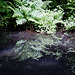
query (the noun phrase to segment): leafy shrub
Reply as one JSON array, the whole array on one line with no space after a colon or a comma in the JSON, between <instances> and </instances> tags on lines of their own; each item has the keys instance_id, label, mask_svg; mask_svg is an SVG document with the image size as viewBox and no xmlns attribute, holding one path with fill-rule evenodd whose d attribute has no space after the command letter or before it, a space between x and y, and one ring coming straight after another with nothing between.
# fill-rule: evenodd
<instances>
[{"instance_id":1,"label":"leafy shrub","mask_svg":"<svg viewBox=\"0 0 75 75\"><path fill-rule=\"evenodd\" d=\"M70 31L74 31L75 29L75 18L72 14L71 17L67 18L69 19L64 20L64 25L65 23L66 30Z\"/></svg>"},{"instance_id":2,"label":"leafy shrub","mask_svg":"<svg viewBox=\"0 0 75 75\"><path fill-rule=\"evenodd\" d=\"M46 1L45 7L52 10L59 7L56 6L60 5L62 9L63 9L66 14L64 15L66 15L66 19L72 15L74 15L75 17L74 13L75 15L75 0L43 0ZM51 1L51 3L48 2Z\"/></svg>"},{"instance_id":3,"label":"leafy shrub","mask_svg":"<svg viewBox=\"0 0 75 75\"><path fill-rule=\"evenodd\" d=\"M73 0L67 0L67 4L63 4L61 5L64 10L65 8L65 11L71 13L69 14L74 14L75 8L75 1ZM70 11L67 11L68 10Z\"/></svg>"},{"instance_id":4,"label":"leafy shrub","mask_svg":"<svg viewBox=\"0 0 75 75\"><path fill-rule=\"evenodd\" d=\"M45 4L49 3L50 4L46 5L48 9L52 9L52 11L55 7L56 8L58 9L58 5L60 5L60 7L64 10L63 21L64 19L63 24L65 25L66 29L66 30L71 31L71 32L75 30L75 1L73 0L46 0L47 3ZM47 2L49 1L53 1L51 3ZM53 7L54 7L54 8L53 9Z\"/></svg>"},{"instance_id":5,"label":"leafy shrub","mask_svg":"<svg viewBox=\"0 0 75 75\"><path fill-rule=\"evenodd\" d=\"M45 7L47 7L47 8L52 10L56 8L57 8L58 5L62 5L67 3L67 0L43 0L41 1L45 1Z\"/></svg>"},{"instance_id":6,"label":"leafy shrub","mask_svg":"<svg viewBox=\"0 0 75 75\"><path fill-rule=\"evenodd\" d=\"M1 0L0 1L0 26L2 26L6 27L8 24L9 20L8 19L12 17L11 9L10 11L7 7L8 6L7 1Z\"/></svg>"},{"instance_id":7,"label":"leafy shrub","mask_svg":"<svg viewBox=\"0 0 75 75\"><path fill-rule=\"evenodd\" d=\"M43 2L40 0L21 0L23 1L20 0L16 1L18 0L14 0L19 4L15 5L18 7L16 8L17 7L13 8L10 6L9 8L13 10L14 12L13 17L16 17L17 20L16 21L17 25L26 23L27 22L33 22L35 26L39 27L40 30L38 31L41 32L54 33L55 31L56 24L55 26L55 24L59 22L63 22L62 19L63 14L64 14L62 9L61 9L59 6L60 10L55 9L52 11L48 10L44 10L43 7L44 2Z\"/></svg>"}]
</instances>

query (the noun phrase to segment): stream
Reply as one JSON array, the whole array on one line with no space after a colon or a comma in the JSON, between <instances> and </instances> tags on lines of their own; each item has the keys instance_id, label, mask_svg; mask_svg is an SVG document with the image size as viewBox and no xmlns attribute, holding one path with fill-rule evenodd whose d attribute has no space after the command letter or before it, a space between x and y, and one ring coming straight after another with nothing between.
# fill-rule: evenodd
<instances>
[{"instance_id":1,"label":"stream","mask_svg":"<svg viewBox=\"0 0 75 75\"><path fill-rule=\"evenodd\" d=\"M16 58L17 59L13 59L12 56L15 56L19 54L20 52L21 51L15 52L11 49L16 45L16 42L22 39L25 40L25 39L30 40L34 40L38 38L39 37L34 36L36 35L36 31L35 33L30 31L23 31L21 32L15 33L3 34L0 38L0 75L73 75L69 69L69 66L67 67L64 57L58 60L55 59L55 56L52 56L43 54L43 57L39 58L39 60L35 60L31 58L21 61L20 61ZM65 37L61 40L62 42L67 40L69 39L73 42L69 44L65 47L64 46L60 46L60 48L64 50L65 49L66 49L70 46L74 47L75 49L74 44L75 46L75 33L71 34L66 34L59 32L57 32L56 35L60 37ZM54 49L54 45L51 49L52 50Z\"/></svg>"}]
</instances>

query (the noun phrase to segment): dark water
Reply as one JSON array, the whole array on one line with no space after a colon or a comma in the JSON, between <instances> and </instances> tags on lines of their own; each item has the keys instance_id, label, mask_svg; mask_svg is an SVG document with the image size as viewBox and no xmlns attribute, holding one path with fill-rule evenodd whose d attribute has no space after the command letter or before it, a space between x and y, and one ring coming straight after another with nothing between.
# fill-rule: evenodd
<instances>
[{"instance_id":1,"label":"dark water","mask_svg":"<svg viewBox=\"0 0 75 75\"><path fill-rule=\"evenodd\" d=\"M0 75L69 75L67 74L66 74L66 70L67 70L66 66L63 62L55 60L56 59L50 58L49 57L49 56L44 57L46 58L41 58L37 61L38 60L27 59L29 60L20 61L12 60L11 58L9 61L7 57L6 59L2 58L0 60Z\"/></svg>"},{"instance_id":2,"label":"dark water","mask_svg":"<svg viewBox=\"0 0 75 75\"><path fill-rule=\"evenodd\" d=\"M22 61L17 61L17 59L9 59L9 55L10 57L16 55L16 53L15 53L11 51L10 51L15 44L18 40L26 38L24 39L32 39L34 38L35 34L33 33L21 32L23 33L19 33L14 35L11 34L11 38L9 38L5 39L5 37L3 38L0 37L0 41L6 39L4 40L8 40L7 42L8 44L3 43L3 45L1 41L0 48L0 75L74 75L70 73L69 67L66 66L66 64L65 59L57 60L54 59L54 57L46 56L43 57L38 60L34 60L30 59ZM65 39L62 40L69 39L70 39L70 37L66 36ZM75 44L75 38L72 43L73 44ZM61 36L61 32L60 34L58 33L59 36ZM33 38L31 38L32 36ZM36 37L35 39L37 39Z\"/></svg>"}]
</instances>

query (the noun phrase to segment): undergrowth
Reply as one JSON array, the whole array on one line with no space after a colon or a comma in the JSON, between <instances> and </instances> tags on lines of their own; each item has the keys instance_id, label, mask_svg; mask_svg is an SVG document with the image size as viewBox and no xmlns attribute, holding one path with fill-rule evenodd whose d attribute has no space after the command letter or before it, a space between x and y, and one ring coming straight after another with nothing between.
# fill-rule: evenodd
<instances>
[{"instance_id":1,"label":"undergrowth","mask_svg":"<svg viewBox=\"0 0 75 75\"><path fill-rule=\"evenodd\" d=\"M16 21L17 25L23 24L27 22L33 22L34 24L34 26L40 27L38 28L40 29L35 31L41 32L45 32L51 34L49 33L54 33L55 31L56 24L55 26L55 24L60 22L63 23L62 18L62 17L64 13L63 14L63 9L61 9L60 5L59 7L59 11L58 9L54 9L53 11L48 10L44 10L42 7L44 3L44 2L41 1L43 0L36 0L32 1L28 0L24 0L20 1L20 0L18 2L17 9L16 7L13 8L9 6L8 8L12 9L14 12L13 17L16 17L17 20ZM16 0L15 1L17 2Z\"/></svg>"},{"instance_id":2,"label":"undergrowth","mask_svg":"<svg viewBox=\"0 0 75 75\"><path fill-rule=\"evenodd\" d=\"M62 22L65 26L67 31L68 30L69 30L70 27L75 26L75 24L74 19L75 21L74 17L74 13L72 16L65 20L62 20L64 14L65 14L63 9L62 9L60 5L56 6L58 7L52 10L48 9L47 8L46 6L50 3L53 1L45 1L44 2L41 0L21 0L23 1L19 0L18 1L16 0L15 0L16 4L16 7L11 3L12 6L7 7L10 8L12 10L13 10L14 13L12 17L15 17L16 19L16 21L17 25L21 25L27 23L34 23L30 25L35 25L33 26L39 28L39 29L35 31L45 33L49 34L57 32L56 31L56 25L57 23L61 23L62 25ZM71 10L72 11L75 9ZM48 4L46 3L48 2Z\"/></svg>"},{"instance_id":3,"label":"undergrowth","mask_svg":"<svg viewBox=\"0 0 75 75\"><path fill-rule=\"evenodd\" d=\"M12 13L11 10L7 8L8 5L6 1L0 0L0 26L7 26L9 22L8 19L12 17Z\"/></svg>"}]
</instances>

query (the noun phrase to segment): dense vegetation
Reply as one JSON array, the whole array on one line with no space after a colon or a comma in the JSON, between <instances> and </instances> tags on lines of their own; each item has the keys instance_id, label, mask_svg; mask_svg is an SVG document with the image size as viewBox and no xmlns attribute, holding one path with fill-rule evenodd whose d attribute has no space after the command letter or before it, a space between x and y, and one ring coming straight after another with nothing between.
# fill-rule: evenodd
<instances>
[{"instance_id":1,"label":"dense vegetation","mask_svg":"<svg viewBox=\"0 0 75 75\"><path fill-rule=\"evenodd\" d=\"M9 27L10 30L10 27L13 27L13 29L20 25L25 25L23 26L29 29L32 29L32 27L35 31L48 34L52 34L50 38L50 39L45 37L45 38L42 39L40 36L36 41L34 41L22 40L17 42L15 48L14 46L14 51L18 51L18 50L22 49L22 52L15 58L20 57L21 57L21 61L22 60L32 57L30 58L37 59L39 58L42 57L42 53L40 52L43 52L49 55L50 54L55 55L58 57L55 59L60 59L58 58L62 57L62 51L61 53L58 49L56 52L56 53L51 52L44 50L45 46L49 44L52 45L58 45L60 44L59 40L60 41L58 37L55 37L56 29L59 28L59 29L63 27L65 30L66 31L74 32L75 30L75 0L42 0L44 1L40 0L9 0L11 1L5 0L0 0L0 29L1 30L3 31ZM75 50L73 48L69 48L67 52L66 50L66 54L65 59L69 61L68 65L70 65L73 72L75 72L74 67L75 69L75 60L74 56ZM38 42L38 39L41 39L40 41L42 42ZM35 44L35 48L34 45L34 43ZM37 47L40 46L39 48ZM56 39L56 43L55 41ZM35 43L36 42L36 45Z\"/></svg>"},{"instance_id":2,"label":"dense vegetation","mask_svg":"<svg viewBox=\"0 0 75 75\"><path fill-rule=\"evenodd\" d=\"M75 3L74 5L75 1L73 0L63 0L65 1L61 0L48 0L44 1L40 0L21 0L23 1L19 0L18 1L16 0L10 0L10 2L7 0L0 0L1 5L0 6L0 12L1 16L0 14L1 20L0 19L1 24L0 22L0 27L2 27L6 29L7 27L11 27L12 28L13 26L13 30L17 25L23 25L23 24L28 28L32 28L32 27L37 31L41 32L52 33L56 31L56 29L55 31L56 25L57 23L61 23L61 26L63 23L66 28L66 30L71 30L72 28L73 32L75 28L74 24L75 24L74 22L75 18L74 19L75 13L74 14L75 10ZM13 18L16 18L16 23L18 24L15 24L15 19ZM11 19L12 23L11 24L9 23ZM8 9L11 8L12 10ZM11 11L13 10L13 12ZM12 15L13 14L13 17Z\"/></svg>"}]
</instances>

